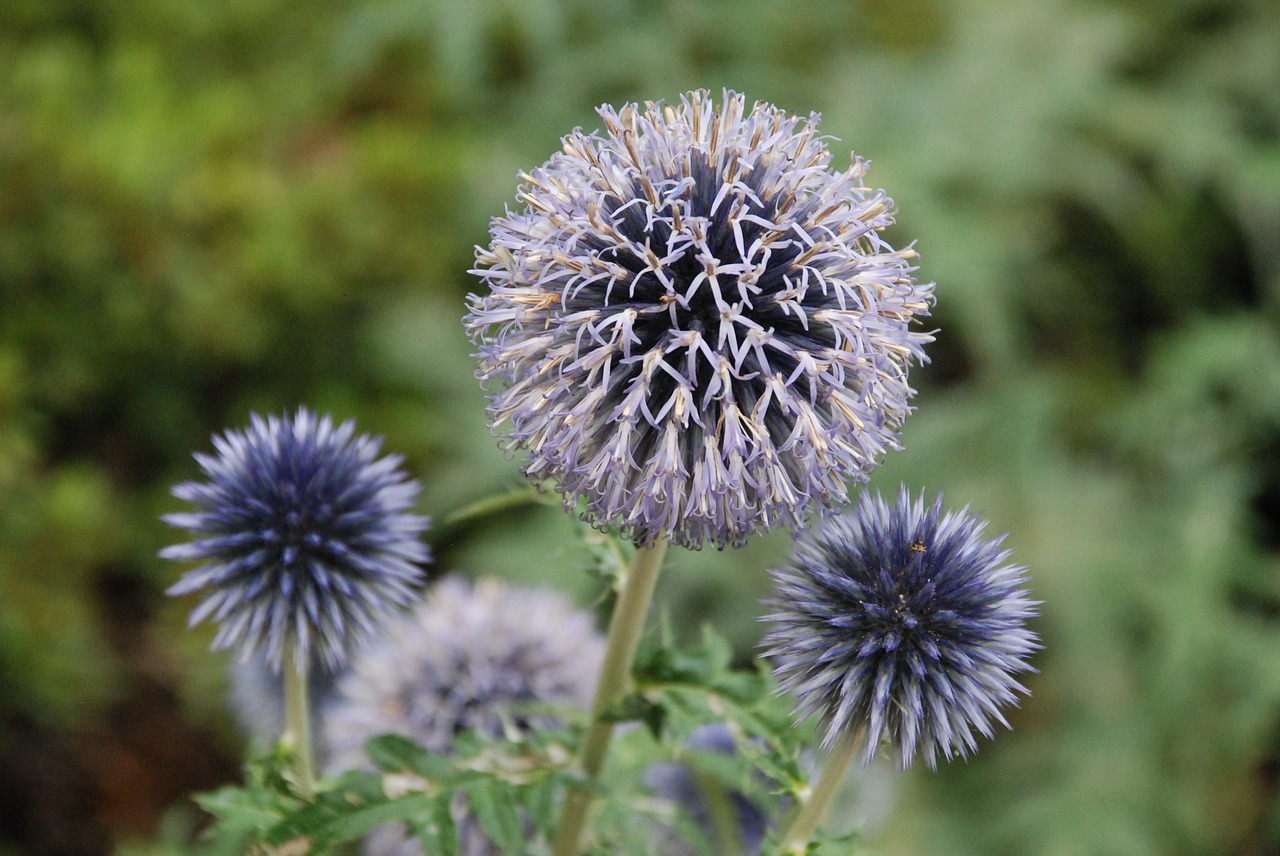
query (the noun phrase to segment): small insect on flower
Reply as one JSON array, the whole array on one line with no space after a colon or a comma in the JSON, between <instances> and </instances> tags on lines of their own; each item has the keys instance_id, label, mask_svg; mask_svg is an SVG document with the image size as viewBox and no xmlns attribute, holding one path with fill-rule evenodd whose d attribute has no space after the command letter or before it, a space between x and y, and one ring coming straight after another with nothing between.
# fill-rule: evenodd
<instances>
[{"instance_id":1,"label":"small insect on flower","mask_svg":"<svg viewBox=\"0 0 1280 856\"><path fill-rule=\"evenodd\" d=\"M479 377L502 387L490 397L489 422L510 449L526 450L525 473L536 482L553 484L569 507L585 503L584 516L597 526L615 524L643 546L662 538L684 546L741 544L748 535L782 525L799 528L811 509L826 510L848 502L848 481L862 481L896 443L912 394L907 371L933 336L910 328L933 304L932 284L915 283L912 247L895 249L881 235L894 221L892 199L863 185L868 163L856 156L847 171L835 172L816 114L801 119L763 102L747 110L743 96L727 91L719 105L702 90L669 107L656 103L599 108L603 133L573 132L545 166L521 175L520 211L493 219L490 247L477 250L475 273L489 286L486 294L472 295L465 327L479 350Z\"/></svg>"},{"instance_id":2,"label":"small insect on flower","mask_svg":"<svg viewBox=\"0 0 1280 856\"><path fill-rule=\"evenodd\" d=\"M279 673L287 648L294 647L301 662L314 659L333 671L345 662L352 651L372 635L385 617L417 600L429 551L419 538L428 520L410 513L419 486L399 472L400 456L378 457L382 440L356 435L351 421L338 425L301 407L295 416L261 418L255 414L247 431L231 430L212 439L218 455L194 455L209 481L180 483L173 494L195 505L198 511L164 515L164 522L192 532L198 540L161 550L161 558L205 563L184 575L167 593L177 596L203 591L205 597L190 617L193 625L210 618L220 625L212 645L215 649L239 646L245 659L261 649L271 667Z\"/></svg>"},{"instance_id":3,"label":"small insect on flower","mask_svg":"<svg viewBox=\"0 0 1280 856\"><path fill-rule=\"evenodd\" d=\"M990 738L994 721L1008 725L999 709L1027 691L1013 676L1031 669L1027 658L1041 646L1026 623L1037 611L1025 588L1024 567L1005 563L1012 553L1002 547L1004 538L982 539L985 523L963 511L943 515L941 495L929 508L902 488L892 508L878 496L865 492L854 510L828 520L798 542L787 567L773 572L776 586L765 644L781 689L797 696L796 714L822 716L828 746L849 729L865 728L861 758L867 763L882 743L888 743L899 765L905 768L919 752L932 769L939 753L948 758L976 751L975 731Z\"/></svg>"}]
</instances>

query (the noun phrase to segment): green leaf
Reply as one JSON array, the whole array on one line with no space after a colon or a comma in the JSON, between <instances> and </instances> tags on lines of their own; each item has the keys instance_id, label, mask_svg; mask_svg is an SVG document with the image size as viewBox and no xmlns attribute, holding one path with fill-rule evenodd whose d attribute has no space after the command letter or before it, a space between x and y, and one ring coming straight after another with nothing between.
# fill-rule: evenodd
<instances>
[{"instance_id":1,"label":"green leaf","mask_svg":"<svg viewBox=\"0 0 1280 856\"><path fill-rule=\"evenodd\" d=\"M659 693L654 697L633 693L626 696L604 709L601 713L602 720L613 722L636 721L643 723L656 740L662 741L667 719L667 707L664 699Z\"/></svg>"},{"instance_id":2,"label":"green leaf","mask_svg":"<svg viewBox=\"0 0 1280 856\"><path fill-rule=\"evenodd\" d=\"M524 852L524 828L517 809L515 789L507 783L494 779L471 782L464 787L470 810L490 840L506 854L517 856Z\"/></svg>"},{"instance_id":3,"label":"green leaf","mask_svg":"<svg viewBox=\"0 0 1280 856\"><path fill-rule=\"evenodd\" d=\"M211 793L197 795L194 800L205 810L219 819L221 827L234 831L264 831L281 820L287 808L275 794L237 787L225 787Z\"/></svg>"},{"instance_id":4,"label":"green leaf","mask_svg":"<svg viewBox=\"0 0 1280 856\"><path fill-rule=\"evenodd\" d=\"M442 785L452 782L457 776L453 762L442 756L434 755L412 740L397 734L387 734L370 739L365 745L366 754L381 769L387 772L411 772L416 773L431 781Z\"/></svg>"},{"instance_id":5,"label":"green leaf","mask_svg":"<svg viewBox=\"0 0 1280 856\"><path fill-rule=\"evenodd\" d=\"M433 800L430 795L423 793L414 793L389 801L357 807L333 819L315 831L311 839L317 843L340 843L354 840L387 823L402 822L412 816L429 814Z\"/></svg>"},{"instance_id":6,"label":"green leaf","mask_svg":"<svg viewBox=\"0 0 1280 856\"><path fill-rule=\"evenodd\" d=\"M422 818L412 818L407 821L411 833L416 835L423 848L424 853L442 856L458 856L459 849L458 832L451 808L452 794L445 794L436 797L432 800L426 813Z\"/></svg>"},{"instance_id":7,"label":"green leaf","mask_svg":"<svg viewBox=\"0 0 1280 856\"><path fill-rule=\"evenodd\" d=\"M525 789L523 802L527 815L536 828L545 835L550 835L557 817L556 809L558 802L557 783L553 778L549 777L532 785Z\"/></svg>"}]
</instances>

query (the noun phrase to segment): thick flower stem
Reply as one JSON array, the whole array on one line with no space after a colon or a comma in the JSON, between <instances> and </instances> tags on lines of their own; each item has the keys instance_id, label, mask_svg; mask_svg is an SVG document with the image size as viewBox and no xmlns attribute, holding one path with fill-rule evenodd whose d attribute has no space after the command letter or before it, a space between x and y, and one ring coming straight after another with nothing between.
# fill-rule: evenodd
<instances>
[{"instance_id":1,"label":"thick flower stem","mask_svg":"<svg viewBox=\"0 0 1280 856\"><path fill-rule=\"evenodd\" d=\"M613 723L603 720L601 714L626 693L630 681L632 663L656 584L666 547L665 540L660 540L651 547L637 547L627 574L622 584L609 626L605 652L592 706L592 721L585 734L580 751L580 769L590 778L597 778L602 769L613 731ZM568 794L554 844L554 856L574 856L577 852L592 800L591 791L576 789Z\"/></svg>"},{"instance_id":2,"label":"thick flower stem","mask_svg":"<svg viewBox=\"0 0 1280 856\"><path fill-rule=\"evenodd\" d=\"M799 801L783 833L779 853L785 856L801 856L805 851L823 815L828 807L859 748L861 729L855 728L845 730L836 743L817 782L806 796Z\"/></svg>"},{"instance_id":3,"label":"thick flower stem","mask_svg":"<svg viewBox=\"0 0 1280 856\"><path fill-rule=\"evenodd\" d=\"M304 797L310 798L313 794L315 777L310 728L310 717L308 695L308 663L295 646L290 646L291 650L283 669L286 723L284 742L293 749L296 784Z\"/></svg>"}]
</instances>

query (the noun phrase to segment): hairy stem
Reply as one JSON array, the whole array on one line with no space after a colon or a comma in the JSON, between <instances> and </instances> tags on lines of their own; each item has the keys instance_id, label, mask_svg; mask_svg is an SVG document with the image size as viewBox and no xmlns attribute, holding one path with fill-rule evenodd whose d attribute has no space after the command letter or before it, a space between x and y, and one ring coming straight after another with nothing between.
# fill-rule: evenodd
<instances>
[{"instance_id":1,"label":"hairy stem","mask_svg":"<svg viewBox=\"0 0 1280 856\"><path fill-rule=\"evenodd\" d=\"M666 547L666 541L658 541L652 548L637 547L627 574L622 584L609 626L605 652L592 706L592 721L585 734L580 751L580 768L590 778L598 777L603 767L613 730L613 723L602 720L602 713L624 695L629 687L632 663L660 570ZM591 791L575 789L568 794L554 843L554 856L573 856L577 853L592 799Z\"/></svg>"},{"instance_id":2,"label":"hairy stem","mask_svg":"<svg viewBox=\"0 0 1280 856\"><path fill-rule=\"evenodd\" d=\"M296 781L300 792L307 798L313 795L315 778L310 729L310 718L308 692L308 663L296 646L291 645L284 667L285 728L284 741L293 749Z\"/></svg>"},{"instance_id":3,"label":"hairy stem","mask_svg":"<svg viewBox=\"0 0 1280 856\"><path fill-rule=\"evenodd\" d=\"M818 780L806 796L799 800L784 831L779 852L785 856L799 856L805 852L820 821L857 752L861 730L854 728L845 730L835 744Z\"/></svg>"}]
</instances>

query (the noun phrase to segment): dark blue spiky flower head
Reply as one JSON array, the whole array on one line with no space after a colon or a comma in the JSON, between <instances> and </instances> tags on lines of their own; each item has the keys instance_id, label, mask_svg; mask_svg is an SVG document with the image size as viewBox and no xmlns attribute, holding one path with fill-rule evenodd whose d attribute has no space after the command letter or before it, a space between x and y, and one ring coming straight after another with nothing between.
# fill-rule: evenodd
<instances>
[{"instance_id":1,"label":"dark blue spiky flower head","mask_svg":"<svg viewBox=\"0 0 1280 856\"><path fill-rule=\"evenodd\" d=\"M1026 691L1013 675L1032 669L1026 660L1040 645L1026 623L1037 611L1025 588L1025 568L1005 563L1012 553L1002 547L1003 538L983 539L985 523L963 511L942 515L941 495L928 509L903 488L892 508L880 496L864 492L855 510L829 520L799 541L787 567L776 571L770 630L764 641L781 689L797 696L797 714L822 716L828 745L849 729L865 728L862 757L865 764L885 741L901 767L907 767L918 753L934 768L938 752L948 758L976 751L975 731L990 738L994 720L1008 726L999 709Z\"/></svg>"},{"instance_id":2,"label":"dark blue spiky flower head","mask_svg":"<svg viewBox=\"0 0 1280 856\"><path fill-rule=\"evenodd\" d=\"M728 92L718 106L706 91L696 91L670 106L652 103L599 108L604 133L574 132L563 139L563 151L523 178L517 198L524 210L493 219L490 247L477 250L477 270L489 291L470 297L467 331L479 349L479 377L503 387L489 399L490 426L527 454L526 475L550 484L597 525L614 524L645 545L661 538L686 546L737 544L778 524L799 528L810 509L828 509L848 502L848 482L863 480L895 442L909 406L908 368L932 336L910 328L932 303L932 285L914 282L911 247L895 249L881 235L894 221L892 199L863 185L868 163L855 156L849 169L836 172L815 114L803 119Z\"/></svg>"},{"instance_id":3,"label":"dark blue spiky flower head","mask_svg":"<svg viewBox=\"0 0 1280 856\"><path fill-rule=\"evenodd\" d=\"M386 615L416 600L423 574L419 564L428 561L429 553L418 537L427 519L409 513L419 488L400 471L400 456L379 457L381 439L355 435L352 421L338 425L301 407L295 416L252 417L247 431L230 430L212 439L218 455L194 455L209 481L180 483L173 494L195 505L198 511L164 515L165 523L192 531L197 540L161 550L163 559L204 562L168 590L172 596L202 591L205 597L190 617L193 625L209 618L220 624L212 646L216 649L238 646L246 658L260 649L278 672L290 645L296 647L299 662L319 661L334 669L375 630Z\"/></svg>"}]
</instances>

